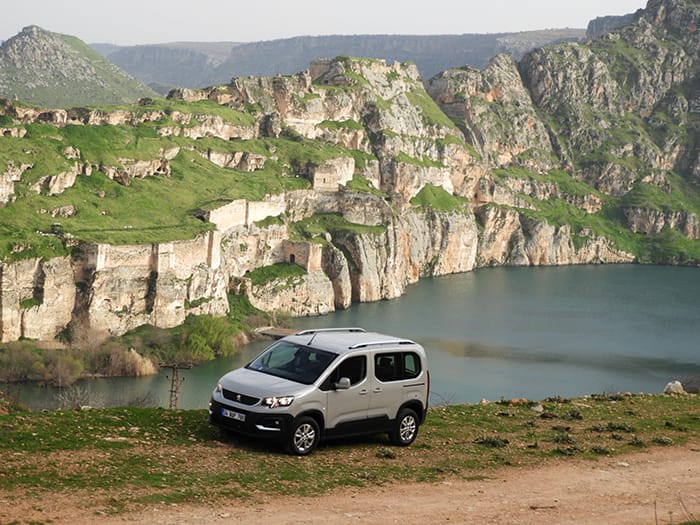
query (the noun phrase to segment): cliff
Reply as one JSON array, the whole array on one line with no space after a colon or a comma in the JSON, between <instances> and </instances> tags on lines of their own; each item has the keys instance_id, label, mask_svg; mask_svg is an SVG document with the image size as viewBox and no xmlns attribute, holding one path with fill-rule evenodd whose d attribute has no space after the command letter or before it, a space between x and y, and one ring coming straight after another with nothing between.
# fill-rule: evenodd
<instances>
[{"instance_id":1,"label":"cliff","mask_svg":"<svg viewBox=\"0 0 700 525\"><path fill-rule=\"evenodd\" d=\"M317 316L359 302L399 297L417 279L497 265L524 266L640 262L699 265L698 215L700 208L698 61L700 12L693 1L653 0L631 24L583 44L561 44L528 53L520 62L500 54L481 71L467 67L444 71L424 83L414 64L345 57L314 61L308 70L289 76L239 78L207 89L175 89L165 101L145 99L127 108L49 110L8 102L0 106L0 222L3 226L0 248L0 332L4 342L23 337L50 339L66 329L97 340L147 324L165 328L181 324L188 315L226 315L228 293L245 294L257 308Z\"/></svg>"}]
</instances>

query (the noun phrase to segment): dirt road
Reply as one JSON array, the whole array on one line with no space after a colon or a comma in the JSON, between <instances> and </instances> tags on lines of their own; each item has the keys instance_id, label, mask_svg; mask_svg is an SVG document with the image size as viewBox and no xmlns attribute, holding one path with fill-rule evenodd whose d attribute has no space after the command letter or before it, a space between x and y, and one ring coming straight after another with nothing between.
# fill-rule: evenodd
<instances>
[{"instance_id":1,"label":"dirt road","mask_svg":"<svg viewBox=\"0 0 700 525\"><path fill-rule=\"evenodd\" d=\"M394 523L411 524L468 523L491 524L610 524L622 525L667 524L700 519L700 442L680 447L659 447L632 455L604 458L597 461L564 460L529 469L509 468L489 473L488 479L470 481L454 480L437 484L392 485L368 489L358 489L312 498L277 497L262 495L254 500L237 500L222 504L180 505L155 504L136 511L109 515L101 513L99 500L108 495L72 494L55 495L35 501L26 495L0 493L0 523L45 522L76 525L91 523L110 524L138 523L181 524L316 524L339 523L381 524Z\"/></svg>"}]
</instances>

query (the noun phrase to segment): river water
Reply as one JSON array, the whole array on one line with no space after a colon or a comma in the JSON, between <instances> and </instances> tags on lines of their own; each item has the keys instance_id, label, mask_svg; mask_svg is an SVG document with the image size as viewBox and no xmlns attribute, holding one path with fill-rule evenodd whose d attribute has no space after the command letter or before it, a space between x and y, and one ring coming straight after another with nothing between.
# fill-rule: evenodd
<instances>
[{"instance_id":1,"label":"river water","mask_svg":"<svg viewBox=\"0 0 700 525\"><path fill-rule=\"evenodd\" d=\"M571 397L604 392L660 392L668 381L700 375L700 270L693 268L627 265L536 268L504 268L482 269L469 273L423 280L410 287L406 295L397 300L360 304L328 316L295 320L295 328L357 326L415 340L427 348L431 373L431 404L477 402L481 399L524 397L537 400L552 396ZM170 371L152 377L104 379L78 382L76 387L89 404L100 406L125 404L140 400L152 405L169 406ZM223 373L248 361L271 342L262 340L243 349L239 355L181 371L178 408L205 408L217 380ZM33 409L56 408L56 389L24 384L13 393Z\"/></svg>"}]
</instances>

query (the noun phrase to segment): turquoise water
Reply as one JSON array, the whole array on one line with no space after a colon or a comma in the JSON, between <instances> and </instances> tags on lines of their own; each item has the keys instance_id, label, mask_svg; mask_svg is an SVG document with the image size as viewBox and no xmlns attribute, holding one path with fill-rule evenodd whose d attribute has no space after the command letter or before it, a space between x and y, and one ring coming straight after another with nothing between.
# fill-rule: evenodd
<instances>
[{"instance_id":1,"label":"turquoise water","mask_svg":"<svg viewBox=\"0 0 700 525\"><path fill-rule=\"evenodd\" d=\"M425 346L429 356L433 404L472 402L517 397L541 399L551 396L571 397L604 392L660 392L669 380L700 375L700 270L692 268L626 265L540 268L505 268L483 269L470 273L424 280L415 285L401 299L356 305L328 316L295 320L295 328L358 326L416 340ZM122 378L82 382L78 385L89 392L93 404L124 403L137 398L147 398L153 403L168 407L170 383L165 373L150 378ZM216 379L230 369L244 363L270 342L266 341L247 347L239 356L209 363L183 372L178 405L182 408L205 408ZM24 385L19 398L34 408L51 408L56 390Z\"/></svg>"}]
</instances>

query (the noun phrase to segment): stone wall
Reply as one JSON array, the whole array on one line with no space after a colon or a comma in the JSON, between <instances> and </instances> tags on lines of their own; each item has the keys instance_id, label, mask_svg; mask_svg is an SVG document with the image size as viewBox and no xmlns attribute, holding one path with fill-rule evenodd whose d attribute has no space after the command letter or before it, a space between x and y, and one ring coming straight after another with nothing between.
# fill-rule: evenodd
<instances>
[{"instance_id":1,"label":"stone wall","mask_svg":"<svg viewBox=\"0 0 700 525\"><path fill-rule=\"evenodd\" d=\"M227 275L221 268L221 235L217 230L200 235L193 240L149 245L124 246L94 245L86 250L86 271L91 274L91 292L88 307L91 328L100 333L121 334L145 323L164 328L180 325L189 313L223 315L228 311L227 292Z\"/></svg>"},{"instance_id":2,"label":"stone wall","mask_svg":"<svg viewBox=\"0 0 700 525\"><path fill-rule=\"evenodd\" d=\"M321 271L322 265L322 245L317 243L303 242L298 242L286 241L282 247L285 261L291 263L297 264L307 270L307 272L316 272Z\"/></svg>"},{"instance_id":3,"label":"stone wall","mask_svg":"<svg viewBox=\"0 0 700 525\"><path fill-rule=\"evenodd\" d=\"M338 191L340 186L348 183L353 177L355 169L355 162L353 158L349 157L341 157L343 158L332 159L327 161L320 165L311 168L311 177L314 191Z\"/></svg>"},{"instance_id":4,"label":"stone wall","mask_svg":"<svg viewBox=\"0 0 700 525\"><path fill-rule=\"evenodd\" d=\"M270 217L277 217L286 211L285 196L282 194L279 195L266 195L262 201L248 201L248 206L246 222L245 224L249 226L254 223Z\"/></svg>"},{"instance_id":5,"label":"stone wall","mask_svg":"<svg viewBox=\"0 0 700 525\"><path fill-rule=\"evenodd\" d=\"M243 199L237 199L223 206L214 209L208 212L205 216L206 220L216 225L218 231L226 231L237 226L247 225L248 202Z\"/></svg>"},{"instance_id":6,"label":"stone wall","mask_svg":"<svg viewBox=\"0 0 700 525\"><path fill-rule=\"evenodd\" d=\"M267 195L263 201L249 201L242 199L234 200L227 204L214 209L205 213L204 217L207 221L216 225L218 231L225 232L240 226L249 226L268 217L276 217L285 212L286 208L285 195Z\"/></svg>"}]
</instances>

